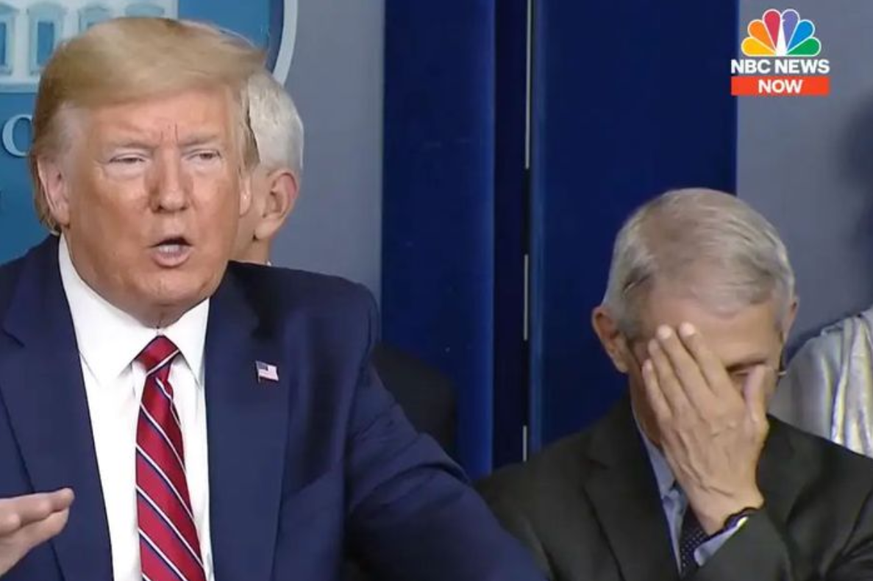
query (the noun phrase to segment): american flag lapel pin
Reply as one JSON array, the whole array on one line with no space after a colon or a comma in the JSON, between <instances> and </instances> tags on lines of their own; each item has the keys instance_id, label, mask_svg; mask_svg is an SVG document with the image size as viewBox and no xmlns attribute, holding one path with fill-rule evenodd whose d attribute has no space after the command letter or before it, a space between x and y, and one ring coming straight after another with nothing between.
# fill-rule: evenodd
<instances>
[{"instance_id":1,"label":"american flag lapel pin","mask_svg":"<svg viewBox=\"0 0 873 581\"><path fill-rule=\"evenodd\" d=\"M278 370L277 366L260 361L256 361L255 363L258 382L279 382Z\"/></svg>"}]
</instances>

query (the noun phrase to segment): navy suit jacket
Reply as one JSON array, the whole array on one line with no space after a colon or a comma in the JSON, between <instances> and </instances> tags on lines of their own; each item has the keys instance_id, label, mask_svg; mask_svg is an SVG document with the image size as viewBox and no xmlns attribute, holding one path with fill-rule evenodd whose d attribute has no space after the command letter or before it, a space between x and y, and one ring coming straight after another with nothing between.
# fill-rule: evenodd
<instances>
[{"instance_id":1,"label":"navy suit jacket","mask_svg":"<svg viewBox=\"0 0 873 581\"><path fill-rule=\"evenodd\" d=\"M417 434L378 379L368 360L377 335L376 309L367 290L340 279L288 270L231 264L210 305L205 355L211 528L215 573L217 581L339 580L344 556L349 549L365 560L381 580L497 581L542 579L525 550L504 532L460 471L430 438ZM59 274L57 240L51 237L24 257L0 268L0 498L69 486L77 493L66 529L56 538L32 551L4 577L2 581L100 581L112 579L110 543L83 379L72 321ZM277 365L280 382L257 382L256 360Z\"/></svg>"}]
</instances>

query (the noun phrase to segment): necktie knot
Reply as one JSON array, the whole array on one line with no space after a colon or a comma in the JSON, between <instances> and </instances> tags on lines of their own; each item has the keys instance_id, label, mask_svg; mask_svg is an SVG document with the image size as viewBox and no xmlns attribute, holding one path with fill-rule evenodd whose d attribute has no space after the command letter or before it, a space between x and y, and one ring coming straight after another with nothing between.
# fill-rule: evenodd
<instances>
[{"instance_id":1,"label":"necktie knot","mask_svg":"<svg viewBox=\"0 0 873 581\"><path fill-rule=\"evenodd\" d=\"M149 375L160 369L168 367L179 351L175 344L169 339L163 335L159 335L152 340L140 353L136 358L136 361L142 364Z\"/></svg>"}]
</instances>

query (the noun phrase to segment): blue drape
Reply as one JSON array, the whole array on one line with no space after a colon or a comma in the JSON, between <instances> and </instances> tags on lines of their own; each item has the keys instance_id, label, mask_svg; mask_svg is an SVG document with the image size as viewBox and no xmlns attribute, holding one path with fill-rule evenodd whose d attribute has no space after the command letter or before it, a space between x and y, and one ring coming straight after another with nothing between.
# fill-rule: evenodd
<instances>
[{"instance_id":1,"label":"blue drape","mask_svg":"<svg viewBox=\"0 0 873 581\"><path fill-rule=\"evenodd\" d=\"M459 458L473 476L488 472L492 462L495 257L495 196L494 177L495 139L495 3L487 0L446 0L439 2L409 2L405 0L386 0L382 302L384 340L422 357L448 374L457 386L459 413Z\"/></svg>"},{"instance_id":2,"label":"blue drape","mask_svg":"<svg viewBox=\"0 0 873 581\"><path fill-rule=\"evenodd\" d=\"M528 173L525 168L527 97L527 52L528 0L500 0L496 5L496 88L495 111L496 115L495 146L495 275L494 320L494 420L493 463L495 467L521 460L524 444L522 427L527 424L529 371L527 345L525 339L525 255L528 251Z\"/></svg>"},{"instance_id":3,"label":"blue drape","mask_svg":"<svg viewBox=\"0 0 873 581\"><path fill-rule=\"evenodd\" d=\"M670 188L697 185L733 191L735 183L736 104L730 94L730 59L735 56L738 3L722 2L623 0L619 2L571 2L559 0L536 0L534 24L531 241L532 247L532 447L536 448L597 418L616 398L625 384L605 357L590 327L590 311L603 297L614 235L631 210L648 198Z\"/></svg>"}]
</instances>

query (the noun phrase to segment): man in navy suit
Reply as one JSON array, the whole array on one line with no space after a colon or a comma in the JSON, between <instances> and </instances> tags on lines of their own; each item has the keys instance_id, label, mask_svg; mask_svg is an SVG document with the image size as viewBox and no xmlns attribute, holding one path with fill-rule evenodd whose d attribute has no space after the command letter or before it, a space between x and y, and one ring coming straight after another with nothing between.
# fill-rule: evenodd
<instances>
[{"instance_id":1,"label":"man in navy suit","mask_svg":"<svg viewBox=\"0 0 873 581\"><path fill-rule=\"evenodd\" d=\"M259 154L259 163L252 173L250 209L239 221L234 259L255 264L269 265L274 241L293 210L298 195L303 167L304 135L303 124L293 100L284 87L265 68L248 80L249 121ZM455 449L455 402L453 385L441 373L411 355L381 343L373 353L373 362L385 386L397 401L410 421L417 430L433 437L451 455Z\"/></svg>"},{"instance_id":2,"label":"man in navy suit","mask_svg":"<svg viewBox=\"0 0 873 581\"><path fill-rule=\"evenodd\" d=\"M246 116L245 81L262 65L259 53L245 43L209 27L141 17L100 24L58 49L44 69L35 107L30 161L39 216L55 234L23 258L0 268L0 499L0 573L5 581L116 581L338 580L346 547L363 556L381 579L527 580L540 578L524 550L504 533L457 468L432 441L418 436L382 387L369 362L378 331L372 297L361 287L332 277L229 263L238 219L250 206L250 172L259 160Z\"/></svg>"}]
</instances>

